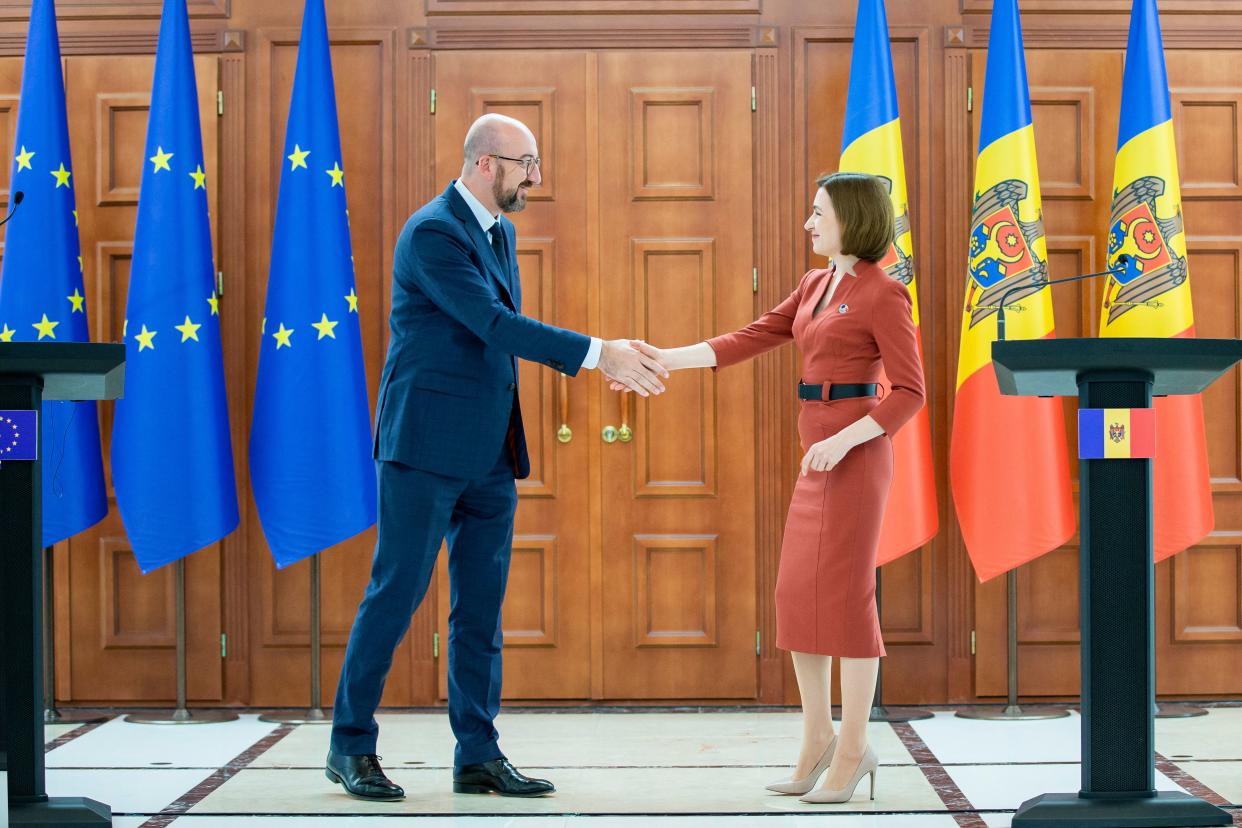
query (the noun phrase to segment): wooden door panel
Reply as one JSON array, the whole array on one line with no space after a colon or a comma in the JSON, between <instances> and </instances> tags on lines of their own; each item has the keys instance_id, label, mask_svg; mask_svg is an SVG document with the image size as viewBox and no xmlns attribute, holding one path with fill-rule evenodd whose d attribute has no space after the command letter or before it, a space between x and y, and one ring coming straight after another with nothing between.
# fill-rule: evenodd
<instances>
[{"instance_id":1,"label":"wooden door panel","mask_svg":"<svg viewBox=\"0 0 1242 828\"><path fill-rule=\"evenodd\" d=\"M504 610L504 699L584 699L590 697L589 476L587 417L589 370L571 379L538 363L519 361L519 395L531 464L530 478L517 482L519 501ZM586 55L582 53L477 53L449 52L436 55L436 178L442 187L459 176L462 164L461 148L466 131L475 118L492 111L519 119L534 132L542 161L542 184L531 191L525 211L508 215L516 226L524 314L556 326L582 331L587 329L586 294L587 253L586 200ZM435 581L440 642L448 642L449 586L443 549ZM440 697L447 697L447 659L442 648L438 666ZM557 438L562 425L569 427L568 443ZM498 60L506 69L497 73Z\"/></svg>"},{"instance_id":2,"label":"wooden door panel","mask_svg":"<svg viewBox=\"0 0 1242 828\"><path fill-rule=\"evenodd\" d=\"M929 175L931 118L929 76L932 52L925 33L912 26L893 25L890 46L900 114L908 213L911 222L925 368L933 430L942 428L935 421L937 409L933 396L939 352L933 339L940 313L932 294L936 280L933 255L938 218L930 200L934 175ZM887 702L926 702L945 679L945 652L937 641L935 624L943 587L938 586L942 568L934 540L881 569L880 621L888 655L883 664L883 692ZM825 266L824 258L813 255L800 224L810 212L817 176L838 169L853 48L852 29L811 30L807 33L804 49L797 50L795 74L803 80L805 91L795 102L795 118L806 156L793 158L800 179L792 195L797 211L795 219L796 272L779 275L792 287L805 269ZM795 434L788 446L787 467L797 469L803 454ZM796 684L790 664L786 682L786 701L797 703ZM793 357L785 381L790 389L798 380L799 358ZM887 509L901 509L900 503L890 502ZM943 504L947 493L938 493Z\"/></svg>"},{"instance_id":3,"label":"wooden door panel","mask_svg":"<svg viewBox=\"0 0 1242 828\"><path fill-rule=\"evenodd\" d=\"M634 439L602 446L600 470L603 488L603 695L607 698L752 698L756 695L753 372L749 364L722 372L694 371L675 374L666 381L667 394L652 399L601 391L604 423L631 426ZM751 268L751 166L750 55L726 52L697 55L666 53L601 53L598 58L600 140L601 215L607 223L600 235L601 321L608 337L635 336L663 346L690 344L748 323L752 317Z\"/></svg>"},{"instance_id":4,"label":"wooden door panel","mask_svg":"<svg viewBox=\"0 0 1242 828\"><path fill-rule=\"evenodd\" d=\"M378 382L386 352L391 238L385 222L391 165L385 101L392 91L392 79L384 67L392 44L383 36L333 29L332 58L336 100L342 133L340 165L344 169L359 316L370 406L375 406ZM303 707L309 702L310 562L306 559L279 571L275 568L252 497L246 497L247 519L245 523L249 588L249 703L259 707ZM270 256L271 227L276 213L286 128L298 53L298 30L261 32L257 48L255 94L262 103L261 120L255 128L262 151L254 161L263 172L247 181L247 195L258 204L251 210L265 217L259 258L246 285L248 300L247 329L246 434L251 411ZM376 534L372 527L321 552L321 585L322 705L331 706L351 628L369 578ZM418 696L410 670L411 645L408 639L397 649L382 700L383 705L411 705ZM328 159L311 147L310 165L328 169L337 159Z\"/></svg>"},{"instance_id":5,"label":"wooden door panel","mask_svg":"<svg viewBox=\"0 0 1242 828\"><path fill-rule=\"evenodd\" d=\"M103 522L56 546L57 697L66 701L112 703L167 701L175 697L175 630L173 569L168 566L143 577L126 539L111 483L110 440L114 403L100 403L99 411L109 512ZM91 337L96 341L121 341L154 61L152 56L70 57L64 63L73 173ZM192 701L217 701L223 697L220 543L203 548L188 559L186 576L188 698ZM214 213L218 190L218 136L216 126L217 57L195 57L209 208ZM10 105L10 123L0 132L9 143L16 124L16 103L20 88L20 63L5 62L9 71L0 72L0 100Z\"/></svg>"}]
</instances>

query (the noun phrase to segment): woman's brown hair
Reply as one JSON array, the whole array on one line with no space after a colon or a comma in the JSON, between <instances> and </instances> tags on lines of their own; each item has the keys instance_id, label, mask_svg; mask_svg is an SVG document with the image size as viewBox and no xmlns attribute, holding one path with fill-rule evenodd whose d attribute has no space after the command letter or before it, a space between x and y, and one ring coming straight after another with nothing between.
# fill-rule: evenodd
<instances>
[{"instance_id":1,"label":"woman's brown hair","mask_svg":"<svg viewBox=\"0 0 1242 828\"><path fill-rule=\"evenodd\" d=\"M816 185L826 190L840 226L842 253L873 262L879 261L888 253L895 237L895 216L888 189L880 178L862 173L839 172L820 176Z\"/></svg>"}]
</instances>

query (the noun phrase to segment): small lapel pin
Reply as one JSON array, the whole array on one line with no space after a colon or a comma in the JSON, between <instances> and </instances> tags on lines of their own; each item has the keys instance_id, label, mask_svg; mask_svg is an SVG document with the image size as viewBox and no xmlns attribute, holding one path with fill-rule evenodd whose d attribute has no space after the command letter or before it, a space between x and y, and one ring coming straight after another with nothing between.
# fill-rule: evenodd
<instances>
[{"instance_id":1,"label":"small lapel pin","mask_svg":"<svg viewBox=\"0 0 1242 828\"><path fill-rule=\"evenodd\" d=\"M841 303L838 308L838 312L843 314L849 312L849 306L845 303Z\"/></svg>"}]
</instances>

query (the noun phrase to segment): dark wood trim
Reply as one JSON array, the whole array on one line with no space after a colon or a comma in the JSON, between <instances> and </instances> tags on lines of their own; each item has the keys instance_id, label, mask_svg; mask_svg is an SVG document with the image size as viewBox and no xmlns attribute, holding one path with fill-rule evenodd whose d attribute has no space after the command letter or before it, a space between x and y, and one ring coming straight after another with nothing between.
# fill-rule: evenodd
<instances>
[{"instance_id":1,"label":"dark wood trim","mask_svg":"<svg viewBox=\"0 0 1242 828\"><path fill-rule=\"evenodd\" d=\"M973 175L970 129L970 115L967 111L967 90L970 83L970 54L959 49L945 52L944 87L944 129L943 166L945 182L941 247L944 257L943 311L946 322L939 365L948 386L955 385L960 329L947 321L960 318L963 292L964 264L967 260L966 241L969 229L969 208ZM970 651L970 636L974 626L973 603L975 577L953 511L946 456L939 462L944 474L941 489L945 519L941 523L941 547L947 560L948 641L947 700L951 702L974 700L974 660ZM945 410L942 422L950 423L954 394L946 393L943 398ZM947 436L941 443L948 449Z\"/></svg>"},{"instance_id":2,"label":"dark wood trim","mask_svg":"<svg viewBox=\"0 0 1242 828\"><path fill-rule=\"evenodd\" d=\"M526 0L518 5L508 0L426 0L427 16L468 15L629 14L677 14L686 13L709 14L727 13L732 14L756 14L760 12L762 0Z\"/></svg>"},{"instance_id":3,"label":"dark wood trim","mask_svg":"<svg viewBox=\"0 0 1242 828\"><path fill-rule=\"evenodd\" d=\"M58 19L159 19L162 9L162 0L146 0L139 2L101 4L97 2L75 2L71 0L61 0L57 5L56 12ZM232 0L188 0L187 9L190 18L226 18L230 16ZM0 0L0 21L19 20L28 21L32 0Z\"/></svg>"},{"instance_id":4,"label":"dark wood trim","mask_svg":"<svg viewBox=\"0 0 1242 828\"><path fill-rule=\"evenodd\" d=\"M218 267L226 286L221 301L223 344L226 376L245 376L247 322L245 310L246 286L250 281L246 253L246 65L244 55L231 53L220 57L218 89L223 93L224 111L216 120L219 131L219 215L214 217L219 241ZM239 494L239 527L222 541L223 630L228 644L224 666L224 700L243 703L249 699L250 641L248 519L249 477L246 456L249 416L247 388L234 381L229 389L235 471Z\"/></svg>"},{"instance_id":5,"label":"dark wood trim","mask_svg":"<svg viewBox=\"0 0 1242 828\"><path fill-rule=\"evenodd\" d=\"M400 221L404 221L405 215L433 198L435 194L435 142L434 117L430 111L430 97L434 84L434 57L428 51L415 51L408 56L408 80L405 85L406 93L398 100L398 110L406 112L408 144L397 160L397 181L406 181L405 193L400 199ZM414 704L436 704L439 700L437 663L432 641L438 626L438 591L435 586L442 573L437 572L433 577L425 598L413 618L411 626L411 684ZM391 306L391 296L385 291L382 312L387 319ZM447 641L440 641L440 658L447 658ZM389 238L395 238L395 229Z\"/></svg>"},{"instance_id":6,"label":"dark wood trim","mask_svg":"<svg viewBox=\"0 0 1242 828\"><path fill-rule=\"evenodd\" d=\"M1024 15L1055 14L1098 14L1129 15L1132 8L1132 0L1096 0L1090 3L1084 3L1079 0L1023 0L1020 11ZM1159 0L1160 15L1195 14L1228 14L1242 11L1242 0ZM993 5L992 0L960 0L961 13L990 13Z\"/></svg>"},{"instance_id":7,"label":"dark wood trim","mask_svg":"<svg viewBox=\"0 0 1242 828\"><path fill-rule=\"evenodd\" d=\"M1125 49L1128 37L1128 18L1121 20L1109 20L1108 25L1047 27L1036 25L1023 25L1023 41L1026 48L1082 50L1099 49ZM1162 40L1166 49L1237 49L1242 39L1242 27L1182 28L1167 26L1162 29ZM972 25L968 23L964 28L963 42L955 45L970 48L987 48L989 31L988 25Z\"/></svg>"},{"instance_id":8,"label":"dark wood trim","mask_svg":"<svg viewBox=\"0 0 1242 828\"><path fill-rule=\"evenodd\" d=\"M437 26L438 21L431 21L426 31L426 44L411 44L411 48L460 49L640 49L749 48L759 45L760 29L750 25L715 26L686 29L658 27L644 28L625 27L621 28L603 27L581 28L554 27L540 28L484 28L467 27L456 20Z\"/></svg>"},{"instance_id":9,"label":"dark wood trim","mask_svg":"<svg viewBox=\"0 0 1242 828\"><path fill-rule=\"evenodd\" d=\"M788 439L788 386L782 373L779 353L772 352L755 360L756 485L756 577L759 638L759 698L766 703L781 703L784 691L781 663L785 655L776 648L775 586L785 512L781 483L785 470L783 449ZM755 261L758 277L755 317L779 303L786 294L788 278L781 268L781 197L780 193L781 119L777 53L758 51L754 59L754 81L758 104L754 119L754 214Z\"/></svg>"},{"instance_id":10,"label":"dark wood trim","mask_svg":"<svg viewBox=\"0 0 1242 828\"><path fill-rule=\"evenodd\" d=\"M99 55L155 54L158 41L158 30L153 28L148 31L62 31L59 36L62 56ZM207 53L239 50L230 44L226 46L226 31L221 28L200 28L191 30L192 49L196 53ZM0 33L0 57L25 56L27 32L23 31Z\"/></svg>"}]
</instances>

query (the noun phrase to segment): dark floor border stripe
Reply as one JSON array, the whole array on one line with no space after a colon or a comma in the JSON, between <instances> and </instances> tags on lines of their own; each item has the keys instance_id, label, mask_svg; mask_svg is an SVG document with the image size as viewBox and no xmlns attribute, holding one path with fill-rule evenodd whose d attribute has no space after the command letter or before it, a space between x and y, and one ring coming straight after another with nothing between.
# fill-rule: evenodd
<instances>
[{"instance_id":1,"label":"dark floor border stripe","mask_svg":"<svg viewBox=\"0 0 1242 828\"><path fill-rule=\"evenodd\" d=\"M943 803L951 813L959 828L987 828L986 822L978 813L935 755L909 723L895 721L891 726Z\"/></svg>"},{"instance_id":2,"label":"dark floor border stripe","mask_svg":"<svg viewBox=\"0 0 1242 828\"><path fill-rule=\"evenodd\" d=\"M1155 768L1168 777L1192 795L1219 807L1228 807L1234 805L1212 789L1184 770L1176 763L1160 753L1155 753ZM1238 824L1238 819L1235 815L1235 824Z\"/></svg>"},{"instance_id":3,"label":"dark floor border stripe","mask_svg":"<svg viewBox=\"0 0 1242 828\"><path fill-rule=\"evenodd\" d=\"M45 743L45 755L51 751L64 745L83 735L88 733L108 722L109 720L102 722L86 723L76 727L71 730L56 737L52 740Z\"/></svg>"},{"instance_id":4,"label":"dark floor border stripe","mask_svg":"<svg viewBox=\"0 0 1242 828\"><path fill-rule=\"evenodd\" d=\"M217 770L185 794L167 806L158 814L143 822L140 828L165 828L203 800L294 730L294 725L282 724L236 757L223 767Z\"/></svg>"}]
</instances>

